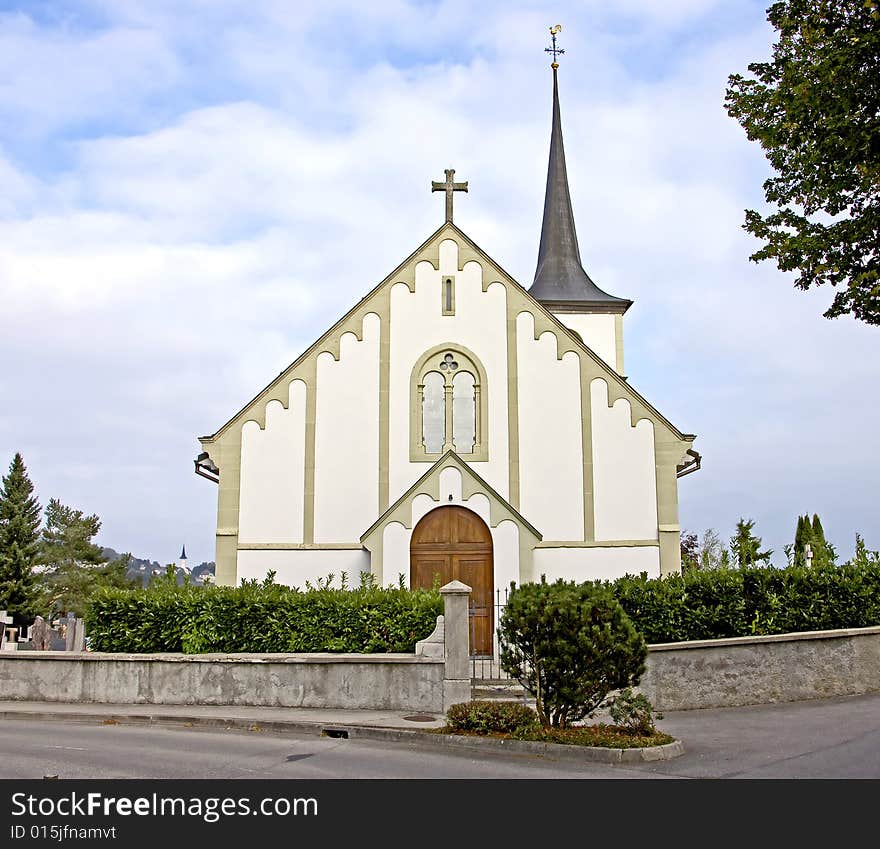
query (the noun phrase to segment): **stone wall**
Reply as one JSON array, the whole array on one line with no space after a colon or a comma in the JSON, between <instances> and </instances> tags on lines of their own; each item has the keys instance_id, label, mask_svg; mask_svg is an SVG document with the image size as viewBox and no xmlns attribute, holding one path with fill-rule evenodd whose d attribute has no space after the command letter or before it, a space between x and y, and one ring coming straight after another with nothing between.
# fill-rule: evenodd
<instances>
[{"instance_id":1,"label":"stone wall","mask_svg":"<svg viewBox=\"0 0 880 849\"><path fill-rule=\"evenodd\" d=\"M123 704L193 704L403 710L439 712L443 705L444 660L405 654L360 655L356 654L281 654L191 655L177 654L135 655L82 652L11 652L0 655L0 691L4 700L91 702Z\"/></svg>"},{"instance_id":2,"label":"stone wall","mask_svg":"<svg viewBox=\"0 0 880 849\"><path fill-rule=\"evenodd\" d=\"M298 707L444 712L451 704L470 699L471 671L467 656L467 587L457 581L443 588L446 613L431 636L417 645L415 654L335 654L135 655L82 652L0 652L0 699L54 702L95 702L119 704L187 704ZM880 692L880 627L651 645L640 688L660 711L780 702Z\"/></svg>"},{"instance_id":3,"label":"stone wall","mask_svg":"<svg viewBox=\"0 0 880 849\"><path fill-rule=\"evenodd\" d=\"M650 645L646 673L639 688L659 710L690 709L792 701L880 692L880 627L863 628Z\"/></svg>"},{"instance_id":4,"label":"stone wall","mask_svg":"<svg viewBox=\"0 0 880 849\"><path fill-rule=\"evenodd\" d=\"M442 713L453 703L470 700L470 683L468 659L468 598L471 588L455 580L441 588L445 614L438 619L434 632L416 645L414 654L344 654L338 653L268 654L128 654L64 651L0 652L0 700L126 704L166 704L292 707L410 711Z\"/></svg>"}]
</instances>

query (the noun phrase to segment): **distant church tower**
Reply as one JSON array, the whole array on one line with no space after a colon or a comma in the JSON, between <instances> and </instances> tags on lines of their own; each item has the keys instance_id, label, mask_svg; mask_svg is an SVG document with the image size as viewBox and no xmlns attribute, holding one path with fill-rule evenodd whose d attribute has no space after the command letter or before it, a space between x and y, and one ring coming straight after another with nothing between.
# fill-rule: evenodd
<instances>
[{"instance_id":1,"label":"distant church tower","mask_svg":"<svg viewBox=\"0 0 880 849\"><path fill-rule=\"evenodd\" d=\"M177 564L178 568L183 569L187 569L187 557L184 544Z\"/></svg>"},{"instance_id":2,"label":"distant church tower","mask_svg":"<svg viewBox=\"0 0 880 849\"><path fill-rule=\"evenodd\" d=\"M551 29L554 45L546 51L554 53L553 78L552 128L542 227L535 278L528 292L563 324L588 343L595 352L619 374L623 375L623 337L622 316L634 302L607 293L598 287L584 269L581 262L568 181L563 141L558 89L556 53L565 52L556 47L556 34L562 27Z\"/></svg>"}]
</instances>

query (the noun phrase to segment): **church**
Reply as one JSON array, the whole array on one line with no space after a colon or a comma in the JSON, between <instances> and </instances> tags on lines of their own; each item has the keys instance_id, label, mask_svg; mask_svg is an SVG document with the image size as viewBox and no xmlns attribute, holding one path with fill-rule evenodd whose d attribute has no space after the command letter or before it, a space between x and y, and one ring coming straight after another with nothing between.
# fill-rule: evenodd
<instances>
[{"instance_id":1,"label":"church","mask_svg":"<svg viewBox=\"0 0 880 849\"><path fill-rule=\"evenodd\" d=\"M603 579L644 572L653 578L681 570L677 479L700 468L694 435L680 431L627 381L624 366L624 317L633 302L604 292L582 268L567 177L554 52L551 139L542 226L534 281L525 289L453 222L453 193L468 191L451 170L431 190L445 192L445 223L272 382L210 436L201 437L195 472L217 483L216 582L230 586L274 572L278 582L302 588L332 574L358 586L361 572L371 573L379 584L424 587L459 579L473 588L475 654L492 653L494 592L514 582Z\"/></svg>"}]
</instances>

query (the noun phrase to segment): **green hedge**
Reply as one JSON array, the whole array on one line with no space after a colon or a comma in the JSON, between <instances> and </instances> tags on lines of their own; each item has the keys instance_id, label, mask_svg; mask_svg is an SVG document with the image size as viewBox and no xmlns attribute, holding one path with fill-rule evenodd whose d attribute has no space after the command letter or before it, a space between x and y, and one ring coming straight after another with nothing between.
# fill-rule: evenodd
<instances>
[{"instance_id":1,"label":"green hedge","mask_svg":"<svg viewBox=\"0 0 880 849\"><path fill-rule=\"evenodd\" d=\"M837 566L772 568L760 567L693 572L650 580L644 573L639 577L626 576L610 583L613 592L636 627L649 643L657 643L880 625L880 561L858 564L848 563Z\"/></svg>"},{"instance_id":2,"label":"green hedge","mask_svg":"<svg viewBox=\"0 0 880 849\"><path fill-rule=\"evenodd\" d=\"M85 618L92 651L143 653L160 652L211 652L411 652L416 642L430 634L443 605L437 590L384 589L368 585L355 590L320 588L301 591L274 584L247 583L238 587L177 586L165 581L143 590L104 589L92 598ZM773 568L769 567L688 572L684 575L655 579L627 576L610 583L615 596L647 643L656 643L880 625L880 560L834 566Z\"/></svg>"},{"instance_id":3,"label":"green hedge","mask_svg":"<svg viewBox=\"0 0 880 849\"><path fill-rule=\"evenodd\" d=\"M442 613L442 600L437 590L411 590L368 586L353 590L320 588L303 591L273 584L246 583L238 587L170 586L165 582L142 590L104 589L91 598L86 615L86 629L92 651L137 653L174 652L194 653L345 652L365 653L412 652L416 642L432 633L438 615Z\"/></svg>"}]
</instances>

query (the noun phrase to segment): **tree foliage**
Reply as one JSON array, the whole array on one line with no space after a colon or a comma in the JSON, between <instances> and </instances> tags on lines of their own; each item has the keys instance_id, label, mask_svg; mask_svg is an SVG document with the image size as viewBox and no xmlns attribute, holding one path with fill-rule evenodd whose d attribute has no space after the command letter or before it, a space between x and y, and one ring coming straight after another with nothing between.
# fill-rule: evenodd
<instances>
[{"instance_id":1,"label":"tree foliage","mask_svg":"<svg viewBox=\"0 0 880 849\"><path fill-rule=\"evenodd\" d=\"M0 608L12 614L17 626L30 620L37 610L39 594L38 578L34 571L38 556L41 509L20 453L16 453L10 465L8 475L2 478L2 487L0 491Z\"/></svg>"},{"instance_id":2,"label":"tree foliage","mask_svg":"<svg viewBox=\"0 0 880 849\"><path fill-rule=\"evenodd\" d=\"M521 682L535 696L537 713L542 726L565 728L601 707L611 692L637 684L645 669L647 645L609 589L598 582L575 583L561 580L549 584L543 581L513 587L498 628L501 665L506 672Z\"/></svg>"},{"instance_id":3,"label":"tree foliage","mask_svg":"<svg viewBox=\"0 0 880 849\"><path fill-rule=\"evenodd\" d=\"M65 506L57 499L51 499L45 511L45 521L40 544L40 561L44 568L44 606L51 615L64 612L72 612L80 616L84 615L88 599L99 587L121 587L129 585L126 575L128 558L106 563L101 548L91 541L100 530L101 522L98 516Z\"/></svg>"},{"instance_id":4,"label":"tree foliage","mask_svg":"<svg viewBox=\"0 0 880 849\"><path fill-rule=\"evenodd\" d=\"M699 538L696 532L682 531L680 545L680 549L682 568L683 572L699 569Z\"/></svg>"},{"instance_id":5,"label":"tree foliage","mask_svg":"<svg viewBox=\"0 0 880 849\"><path fill-rule=\"evenodd\" d=\"M814 513L812 522L808 514L798 517L794 543L792 550L792 564L801 567L808 565L817 566L835 565L837 559L837 553L834 546L826 540L823 528L818 515ZM810 548L811 556L809 562L806 556L808 544Z\"/></svg>"},{"instance_id":6,"label":"tree foliage","mask_svg":"<svg viewBox=\"0 0 880 849\"><path fill-rule=\"evenodd\" d=\"M697 549L697 568L701 571L730 568L729 551L725 548L717 531L712 528L708 528L704 532Z\"/></svg>"},{"instance_id":7,"label":"tree foliage","mask_svg":"<svg viewBox=\"0 0 880 849\"><path fill-rule=\"evenodd\" d=\"M880 325L880 0L781 0L772 4L766 14L778 34L771 61L751 63L748 68L755 78L730 75L725 102L727 112L743 126L750 140L760 142L775 173L763 184L767 202L775 208L768 215L747 209L744 228L765 243L750 259L757 261L774 259L781 271L798 271L795 286L803 290L826 283L839 288L825 316L831 319L848 313L869 324Z\"/></svg>"},{"instance_id":8,"label":"tree foliage","mask_svg":"<svg viewBox=\"0 0 880 849\"><path fill-rule=\"evenodd\" d=\"M880 566L880 551L872 550L868 549L861 535L856 532L856 539L854 556L850 562L853 566L866 569L868 568Z\"/></svg>"},{"instance_id":9,"label":"tree foliage","mask_svg":"<svg viewBox=\"0 0 880 849\"><path fill-rule=\"evenodd\" d=\"M734 565L743 568L759 565L769 565L773 550L761 551L762 539L753 534L754 520L741 518L736 524L736 531L730 542L730 551L733 558Z\"/></svg>"}]
</instances>

